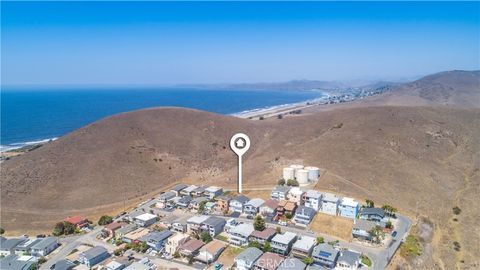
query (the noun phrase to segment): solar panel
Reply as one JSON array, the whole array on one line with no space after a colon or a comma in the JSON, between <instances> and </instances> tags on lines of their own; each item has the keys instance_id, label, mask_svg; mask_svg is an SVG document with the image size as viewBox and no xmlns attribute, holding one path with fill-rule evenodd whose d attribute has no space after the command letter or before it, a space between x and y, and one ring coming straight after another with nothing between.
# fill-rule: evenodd
<instances>
[{"instance_id":1,"label":"solar panel","mask_svg":"<svg viewBox=\"0 0 480 270\"><path fill-rule=\"evenodd\" d=\"M328 252L322 251L321 250L319 256L324 257L330 257L332 254Z\"/></svg>"}]
</instances>

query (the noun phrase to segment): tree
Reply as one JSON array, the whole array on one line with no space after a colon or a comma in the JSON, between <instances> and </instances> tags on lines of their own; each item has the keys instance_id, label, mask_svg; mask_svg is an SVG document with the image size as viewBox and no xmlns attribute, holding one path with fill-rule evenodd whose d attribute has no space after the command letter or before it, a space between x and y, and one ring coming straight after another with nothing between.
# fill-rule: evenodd
<instances>
[{"instance_id":1,"label":"tree","mask_svg":"<svg viewBox=\"0 0 480 270\"><path fill-rule=\"evenodd\" d=\"M373 242L379 244L382 238L383 238L383 234L382 229L381 227L377 225L369 231L368 232L370 236L371 237Z\"/></svg>"},{"instance_id":2,"label":"tree","mask_svg":"<svg viewBox=\"0 0 480 270\"><path fill-rule=\"evenodd\" d=\"M208 232L204 232L200 233L200 238L204 243L208 243L213 240L211 236Z\"/></svg>"},{"instance_id":3,"label":"tree","mask_svg":"<svg viewBox=\"0 0 480 270\"><path fill-rule=\"evenodd\" d=\"M3 235L5 232L6 231L2 228L0 228L0 235Z\"/></svg>"},{"instance_id":4,"label":"tree","mask_svg":"<svg viewBox=\"0 0 480 270\"><path fill-rule=\"evenodd\" d=\"M116 239L115 241L115 245L118 246L122 244L124 242L120 239Z\"/></svg>"},{"instance_id":5,"label":"tree","mask_svg":"<svg viewBox=\"0 0 480 270\"><path fill-rule=\"evenodd\" d=\"M319 236L316 238L317 244L321 244L324 243L324 238L320 236Z\"/></svg>"},{"instance_id":6,"label":"tree","mask_svg":"<svg viewBox=\"0 0 480 270\"><path fill-rule=\"evenodd\" d=\"M55 226L52 233L55 236L59 236L63 234L64 234L64 222L57 222Z\"/></svg>"},{"instance_id":7,"label":"tree","mask_svg":"<svg viewBox=\"0 0 480 270\"><path fill-rule=\"evenodd\" d=\"M64 222L64 234L67 235L75 233L76 229L77 229L75 225L69 222Z\"/></svg>"},{"instance_id":8,"label":"tree","mask_svg":"<svg viewBox=\"0 0 480 270\"><path fill-rule=\"evenodd\" d=\"M276 232L277 234L281 234L282 230L281 231L281 227L277 226L276 228Z\"/></svg>"},{"instance_id":9,"label":"tree","mask_svg":"<svg viewBox=\"0 0 480 270\"><path fill-rule=\"evenodd\" d=\"M303 262L307 265L309 265L313 263L314 261L312 257L307 257L303 259Z\"/></svg>"},{"instance_id":10,"label":"tree","mask_svg":"<svg viewBox=\"0 0 480 270\"><path fill-rule=\"evenodd\" d=\"M290 213L286 213L285 216L287 219L291 219L292 218L292 214Z\"/></svg>"},{"instance_id":11,"label":"tree","mask_svg":"<svg viewBox=\"0 0 480 270\"><path fill-rule=\"evenodd\" d=\"M198 210L200 213L204 211L205 210L205 206L207 202L208 201L203 201L201 202L200 202L199 206L199 210Z\"/></svg>"},{"instance_id":12,"label":"tree","mask_svg":"<svg viewBox=\"0 0 480 270\"><path fill-rule=\"evenodd\" d=\"M107 215L102 215L104 216L101 216L98 222L99 225L105 225L109 224L113 222L113 218L112 217Z\"/></svg>"},{"instance_id":13,"label":"tree","mask_svg":"<svg viewBox=\"0 0 480 270\"><path fill-rule=\"evenodd\" d=\"M120 256L122 253L123 249L119 248L114 250L114 255L116 256Z\"/></svg>"},{"instance_id":14,"label":"tree","mask_svg":"<svg viewBox=\"0 0 480 270\"><path fill-rule=\"evenodd\" d=\"M284 186L286 182L285 183L285 179L281 178L283 179L279 179L277 183L279 186Z\"/></svg>"},{"instance_id":15,"label":"tree","mask_svg":"<svg viewBox=\"0 0 480 270\"><path fill-rule=\"evenodd\" d=\"M266 252L270 252L272 250L271 245L269 241L265 241L263 248L263 251Z\"/></svg>"},{"instance_id":16,"label":"tree","mask_svg":"<svg viewBox=\"0 0 480 270\"><path fill-rule=\"evenodd\" d=\"M250 247L254 247L260 249L262 249L263 248L261 244L257 241L250 241L248 245Z\"/></svg>"},{"instance_id":17,"label":"tree","mask_svg":"<svg viewBox=\"0 0 480 270\"><path fill-rule=\"evenodd\" d=\"M299 185L298 181L294 179L291 179L287 180L287 186L291 186L298 187Z\"/></svg>"},{"instance_id":18,"label":"tree","mask_svg":"<svg viewBox=\"0 0 480 270\"><path fill-rule=\"evenodd\" d=\"M385 227L389 229L393 229L393 225L391 221L389 219L386 223Z\"/></svg>"},{"instance_id":19,"label":"tree","mask_svg":"<svg viewBox=\"0 0 480 270\"><path fill-rule=\"evenodd\" d=\"M365 203L366 201L366 208L373 208L374 206L374 201L369 199L366 199Z\"/></svg>"},{"instance_id":20,"label":"tree","mask_svg":"<svg viewBox=\"0 0 480 270\"><path fill-rule=\"evenodd\" d=\"M38 263L41 264L45 263L47 260L46 258L42 256L42 258L41 256L38 260Z\"/></svg>"},{"instance_id":21,"label":"tree","mask_svg":"<svg viewBox=\"0 0 480 270\"><path fill-rule=\"evenodd\" d=\"M259 215L258 214L255 218L253 225L255 230L260 231L261 231L265 230L266 226L265 220Z\"/></svg>"}]
</instances>

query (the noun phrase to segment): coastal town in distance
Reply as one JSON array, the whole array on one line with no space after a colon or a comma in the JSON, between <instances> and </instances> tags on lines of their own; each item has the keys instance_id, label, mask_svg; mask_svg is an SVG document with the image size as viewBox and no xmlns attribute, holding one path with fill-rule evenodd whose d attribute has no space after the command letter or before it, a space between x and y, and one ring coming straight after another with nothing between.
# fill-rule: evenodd
<instances>
[{"instance_id":1,"label":"coastal town in distance","mask_svg":"<svg viewBox=\"0 0 480 270\"><path fill-rule=\"evenodd\" d=\"M361 200L321 191L321 185L318 181L322 170L316 167L295 164L284 168L276 186L254 191L259 197L248 196L217 186L189 185L182 183L172 184L157 196L115 216L104 215L98 220L89 220L81 216L69 216L55 225L50 236L44 235L0 238L1 269L23 270L28 269L62 269L148 270L159 269L255 269L259 270L346 269L384 269L400 247L402 242L409 241L410 219L398 212L395 207L388 205L377 206L374 201L367 199ZM342 230L331 235L324 232L327 225L338 226L337 230Z\"/></svg>"}]
</instances>

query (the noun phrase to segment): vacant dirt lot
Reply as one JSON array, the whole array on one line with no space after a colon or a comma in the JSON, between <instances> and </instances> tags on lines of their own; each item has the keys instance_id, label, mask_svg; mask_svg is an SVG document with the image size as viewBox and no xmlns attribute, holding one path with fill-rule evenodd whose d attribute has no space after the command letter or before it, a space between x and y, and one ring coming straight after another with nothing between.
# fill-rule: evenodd
<instances>
[{"instance_id":1,"label":"vacant dirt lot","mask_svg":"<svg viewBox=\"0 0 480 270\"><path fill-rule=\"evenodd\" d=\"M314 232L323 233L330 235L335 236L348 241L351 240L351 233L353 225L353 221L350 219L337 216L333 216L321 213L318 213L311 224L311 228Z\"/></svg>"}]
</instances>

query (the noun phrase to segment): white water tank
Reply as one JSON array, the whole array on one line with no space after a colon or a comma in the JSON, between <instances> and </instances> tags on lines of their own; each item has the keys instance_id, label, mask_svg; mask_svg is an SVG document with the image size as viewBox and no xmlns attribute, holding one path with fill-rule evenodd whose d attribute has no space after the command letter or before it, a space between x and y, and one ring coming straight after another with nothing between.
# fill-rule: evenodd
<instances>
[{"instance_id":1,"label":"white water tank","mask_svg":"<svg viewBox=\"0 0 480 270\"><path fill-rule=\"evenodd\" d=\"M318 167L316 167L308 166L304 169L308 171L308 180L311 181L317 181L319 177L320 173L320 171Z\"/></svg>"},{"instance_id":2,"label":"white water tank","mask_svg":"<svg viewBox=\"0 0 480 270\"><path fill-rule=\"evenodd\" d=\"M297 175L296 179L299 184L302 185L308 184L308 181L309 171L304 169L300 169L296 171Z\"/></svg>"},{"instance_id":3,"label":"white water tank","mask_svg":"<svg viewBox=\"0 0 480 270\"><path fill-rule=\"evenodd\" d=\"M294 169L294 175L296 179L297 176L297 171L304 168L304 167L305 166L296 164L294 165L289 165L291 166L289 167Z\"/></svg>"},{"instance_id":4,"label":"white water tank","mask_svg":"<svg viewBox=\"0 0 480 270\"><path fill-rule=\"evenodd\" d=\"M285 167L284 169L283 167L283 179L285 180L294 179L295 177L295 169L289 167Z\"/></svg>"}]
</instances>

